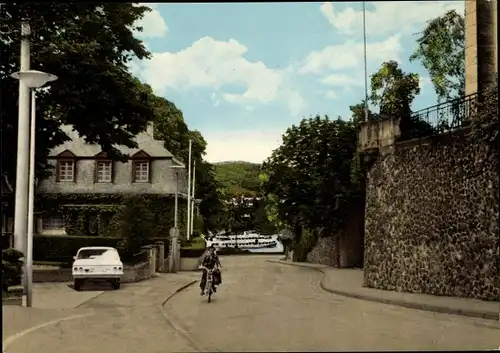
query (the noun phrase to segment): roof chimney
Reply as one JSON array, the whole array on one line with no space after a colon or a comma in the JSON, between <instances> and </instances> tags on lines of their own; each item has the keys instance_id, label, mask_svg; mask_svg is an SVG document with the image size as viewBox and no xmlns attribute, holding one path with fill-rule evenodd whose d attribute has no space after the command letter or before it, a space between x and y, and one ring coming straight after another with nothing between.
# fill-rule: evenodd
<instances>
[{"instance_id":1,"label":"roof chimney","mask_svg":"<svg viewBox=\"0 0 500 353\"><path fill-rule=\"evenodd\" d=\"M147 129L146 131L148 135L152 137L154 140L154 123L152 122L148 124Z\"/></svg>"}]
</instances>

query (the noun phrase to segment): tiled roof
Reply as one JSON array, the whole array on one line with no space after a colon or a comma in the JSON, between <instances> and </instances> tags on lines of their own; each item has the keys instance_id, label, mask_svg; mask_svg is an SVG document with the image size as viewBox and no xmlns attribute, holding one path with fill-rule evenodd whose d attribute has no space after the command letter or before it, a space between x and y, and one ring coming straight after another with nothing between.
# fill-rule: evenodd
<instances>
[{"instance_id":1,"label":"tiled roof","mask_svg":"<svg viewBox=\"0 0 500 353\"><path fill-rule=\"evenodd\" d=\"M60 128L68 135L71 140L64 143L52 149L49 154L50 157L55 157L65 150L69 150L78 157L92 157L101 152L101 147L97 144L87 144L72 127L73 126L65 125ZM150 132L143 132L138 134L135 139L139 147L132 149L121 145L117 147L124 154L132 155L142 150L152 157L174 157L172 153L167 150L164 146L164 142L160 140L155 140L152 135L150 129L147 130Z\"/></svg>"}]
</instances>

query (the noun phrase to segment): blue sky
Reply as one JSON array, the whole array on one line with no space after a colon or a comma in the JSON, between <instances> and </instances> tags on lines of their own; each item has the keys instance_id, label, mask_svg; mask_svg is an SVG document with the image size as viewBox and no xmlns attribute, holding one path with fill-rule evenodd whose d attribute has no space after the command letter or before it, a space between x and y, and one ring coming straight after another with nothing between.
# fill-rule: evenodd
<instances>
[{"instance_id":1,"label":"blue sky","mask_svg":"<svg viewBox=\"0 0 500 353\"><path fill-rule=\"evenodd\" d=\"M212 162L231 160L244 160L261 163L280 144L282 135L288 127L299 122L302 118L317 114L350 118L349 106L360 102L364 95L362 2L340 3L258 3L148 4L153 10L140 21L145 30L139 35L153 55L150 60L137 61L131 64L132 72L143 81L151 85L156 93L175 103L181 109L190 128L200 130L208 143L206 159ZM424 28L427 20L441 15L451 8L463 12L464 2L443 1L391 2L366 3L368 74L374 73L383 61L397 60L404 70L418 73L421 77L421 95L414 101L413 109L418 110L437 102L426 71L419 63L409 63L408 58L415 46L415 33Z\"/></svg>"}]
</instances>

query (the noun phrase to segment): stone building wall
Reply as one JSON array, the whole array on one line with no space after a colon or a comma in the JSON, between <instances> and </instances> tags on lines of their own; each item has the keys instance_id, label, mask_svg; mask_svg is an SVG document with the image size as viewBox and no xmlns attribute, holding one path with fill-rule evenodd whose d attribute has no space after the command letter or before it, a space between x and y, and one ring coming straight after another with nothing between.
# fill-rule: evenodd
<instances>
[{"instance_id":1,"label":"stone building wall","mask_svg":"<svg viewBox=\"0 0 500 353\"><path fill-rule=\"evenodd\" d=\"M315 246L307 255L307 262L342 268L362 267L363 263L363 245L364 223L364 200L360 200L353 207L344 230L340 232L338 240L334 237L320 237ZM336 254L338 250L340 253Z\"/></svg>"},{"instance_id":2,"label":"stone building wall","mask_svg":"<svg viewBox=\"0 0 500 353\"><path fill-rule=\"evenodd\" d=\"M487 147L469 137L463 132L454 136L441 136L425 141L415 141L397 145L394 153L379 157L369 172L366 201L365 230L364 286L381 289L491 300L498 300L499 252L498 200L499 184L497 155L489 153Z\"/></svg>"}]
</instances>

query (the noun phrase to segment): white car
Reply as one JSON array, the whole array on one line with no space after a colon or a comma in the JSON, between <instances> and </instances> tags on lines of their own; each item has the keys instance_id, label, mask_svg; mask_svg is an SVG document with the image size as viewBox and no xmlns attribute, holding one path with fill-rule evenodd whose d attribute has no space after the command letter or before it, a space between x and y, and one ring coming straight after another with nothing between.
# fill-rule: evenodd
<instances>
[{"instance_id":1,"label":"white car","mask_svg":"<svg viewBox=\"0 0 500 353\"><path fill-rule=\"evenodd\" d=\"M120 279L123 274L123 264L120 259L118 251L112 247L84 247L79 249L76 256L74 256L74 260L72 268L72 273L74 280L74 289L78 291L86 280L105 280L110 282L115 289L120 289Z\"/></svg>"}]
</instances>

